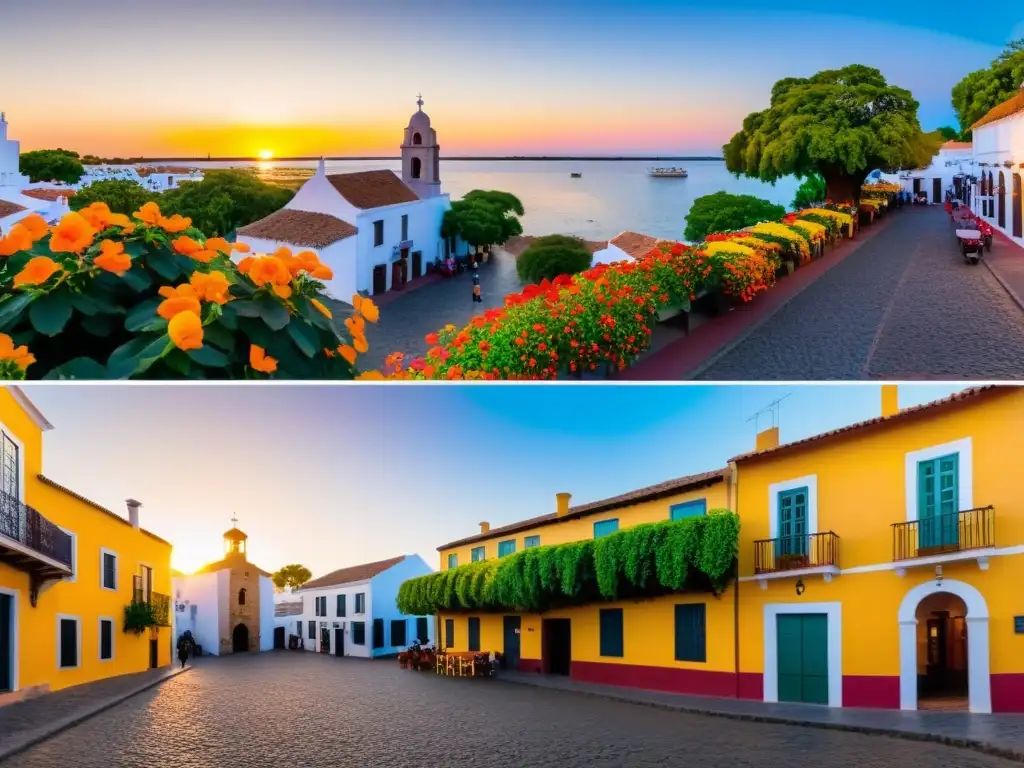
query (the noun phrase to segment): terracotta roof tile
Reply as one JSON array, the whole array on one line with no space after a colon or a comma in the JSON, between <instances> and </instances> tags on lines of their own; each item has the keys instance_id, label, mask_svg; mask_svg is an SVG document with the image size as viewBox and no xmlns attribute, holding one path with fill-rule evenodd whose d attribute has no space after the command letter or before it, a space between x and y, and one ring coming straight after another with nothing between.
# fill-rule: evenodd
<instances>
[{"instance_id":1,"label":"terracotta roof tile","mask_svg":"<svg viewBox=\"0 0 1024 768\"><path fill-rule=\"evenodd\" d=\"M621 233L609 242L636 260L645 256L658 245L659 240L654 237L630 231L626 231Z\"/></svg>"},{"instance_id":2,"label":"terracotta roof tile","mask_svg":"<svg viewBox=\"0 0 1024 768\"><path fill-rule=\"evenodd\" d=\"M307 582L301 587L299 591L344 585L349 583L366 581L396 565L404 560L407 556L403 555L385 560L343 568L332 572Z\"/></svg>"},{"instance_id":3,"label":"terracotta roof tile","mask_svg":"<svg viewBox=\"0 0 1024 768\"><path fill-rule=\"evenodd\" d=\"M351 224L328 214L303 211L294 209L283 208L260 220L239 229L238 235L278 241L304 247L321 248L326 247L357 233L357 228Z\"/></svg>"},{"instance_id":4,"label":"terracotta roof tile","mask_svg":"<svg viewBox=\"0 0 1024 768\"><path fill-rule=\"evenodd\" d=\"M973 142L965 142L952 140L948 140L939 148L943 149L958 150L963 150L972 149L973 145Z\"/></svg>"},{"instance_id":5,"label":"terracotta roof tile","mask_svg":"<svg viewBox=\"0 0 1024 768\"><path fill-rule=\"evenodd\" d=\"M327 179L338 192L350 203L357 208L368 209L418 201L419 197L394 172L387 170L328 175Z\"/></svg>"},{"instance_id":6,"label":"terracotta roof tile","mask_svg":"<svg viewBox=\"0 0 1024 768\"><path fill-rule=\"evenodd\" d=\"M1004 102L991 109L989 112L971 126L972 130L1024 111L1024 88L1021 88L1011 97Z\"/></svg>"},{"instance_id":7,"label":"terracotta roof tile","mask_svg":"<svg viewBox=\"0 0 1024 768\"><path fill-rule=\"evenodd\" d=\"M676 494L681 492L715 484L723 481L728 473L728 469L719 469L713 471L677 478L605 499L570 507L568 514L561 518L555 513L549 513L508 525L492 528L488 532L474 535L438 547L438 551L523 531L560 520L571 520Z\"/></svg>"},{"instance_id":8,"label":"terracotta roof tile","mask_svg":"<svg viewBox=\"0 0 1024 768\"><path fill-rule=\"evenodd\" d=\"M284 602L276 603L274 607L274 613L275 617L281 617L301 615L303 611L303 603L300 601Z\"/></svg>"},{"instance_id":9,"label":"terracotta roof tile","mask_svg":"<svg viewBox=\"0 0 1024 768\"><path fill-rule=\"evenodd\" d=\"M35 188L22 190L21 194L24 196L45 201L54 201L61 197L70 198L76 194L76 190L68 188L64 189L50 188Z\"/></svg>"},{"instance_id":10,"label":"terracotta roof tile","mask_svg":"<svg viewBox=\"0 0 1024 768\"><path fill-rule=\"evenodd\" d=\"M27 209L25 207L9 201L0 199L0 219L1 219Z\"/></svg>"},{"instance_id":11,"label":"terracotta roof tile","mask_svg":"<svg viewBox=\"0 0 1024 768\"><path fill-rule=\"evenodd\" d=\"M903 409L890 416L881 416L859 422L816 435L760 451L749 452L735 457L729 461L738 462L799 448L808 444L835 437L876 425L916 415L929 410L956 404L998 391L1015 391L1016 387L1002 387L995 385L968 388L942 399Z\"/></svg>"}]
</instances>

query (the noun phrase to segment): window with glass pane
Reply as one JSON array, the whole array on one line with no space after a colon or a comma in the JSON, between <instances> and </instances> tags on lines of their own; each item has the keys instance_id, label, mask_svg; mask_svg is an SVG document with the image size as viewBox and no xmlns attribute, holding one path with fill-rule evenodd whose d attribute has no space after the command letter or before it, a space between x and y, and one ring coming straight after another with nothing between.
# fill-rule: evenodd
<instances>
[{"instance_id":1,"label":"window with glass pane","mask_svg":"<svg viewBox=\"0 0 1024 768\"><path fill-rule=\"evenodd\" d=\"M365 645L365 622L353 622L351 626L352 641L354 645Z\"/></svg>"},{"instance_id":2,"label":"window with glass pane","mask_svg":"<svg viewBox=\"0 0 1024 768\"><path fill-rule=\"evenodd\" d=\"M447 561L449 570L457 568L458 563L458 557L456 553L453 553L448 555Z\"/></svg>"},{"instance_id":3,"label":"window with glass pane","mask_svg":"<svg viewBox=\"0 0 1024 768\"><path fill-rule=\"evenodd\" d=\"M679 520L694 517L704 516L707 511L707 506L706 499L702 498L703 499L693 500L673 505L670 508L670 520Z\"/></svg>"},{"instance_id":4,"label":"window with glass pane","mask_svg":"<svg viewBox=\"0 0 1024 768\"><path fill-rule=\"evenodd\" d=\"M78 621L74 619L61 619L59 629L59 654L60 668L73 668L78 666Z\"/></svg>"},{"instance_id":5,"label":"window with glass pane","mask_svg":"<svg viewBox=\"0 0 1024 768\"><path fill-rule=\"evenodd\" d=\"M336 600L336 615L339 617L344 617L346 614L346 595L342 594L338 594Z\"/></svg>"},{"instance_id":6,"label":"window with glass pane","mask_svg":"<svg viewBox=\"0 0 1024 768\"><path fill-rule=\"evenodd\" d=\"M619 523L618 519L613 519L609 520L605 520L594 523L594 538L597 539L610 534L617 532L619 527Z\"/></svg>"},{"instance_id":7,"label":"window with glass pane","mask_svg":"<svg viewBox=\"0 0 1024 768\"><path fill-rule=\"evenodd\" d=\"M959 540L959 454L953 454L918 463L918 544L920 548L956 548Z\"/></svg>"},{"instance_id":8,"label":"window with glass pane","mask_svg":"<svg viewBox=\"0 0 1024 768\"><path fill-rule=\"evenodd\" d=\"M113 656L113 622L105 619L100 619L100 660L110 660Z\"/></svg>"},{"instance_id":9,"label":"window with glass pane","mask_svg":"<svg viewBox=\"0 0 1024 768\"><path fill-rule=\"evenodd\" d=\"M498 547L498 557L503 557L512 554L516 551L516 541L513 539L499 542Z\"/></svg>"},{"instance_id":10,"label":"window with glass pane","mask_svg":"<svg viewBox=\"0 0 1024 768\"><path fill-rule=\"evenodd\" d=\"M355 614L361 614L365 613L365 593L357 593L355 596Z\"/></svg>"},{"instance_id":11,"label":"window with glass pane","mask_svg":"<svg viewBox=\"0 0 1024 768\"><path fill-rule=\"evenodd\" d=\"M116 558L115 554L103 552L103 561L102 586L107 589L116 589Z\"/></svg>"},{"instance_id":12,"label":"window with glass pane","mask_svg":"<svg viewBox=\"0 0 1024 768\"><path fill-rule=\"evenodd\" d=\"M485 547L481 546L480 547L476 547L471 550L471 561L474 562L483 561L485 558Z\"/></svg>"},{"instance_id":13,"label":"window with glass pane","mask_svg":"<svg viewBox=\"0 0 1024 768\"><path fill-rule=\"evenodd\" d=\"M808 488L802 487L780 492L778 498L779 520L779 529L778 556L807 555L807 537L808 531L807 510Z\"/></svg>"},{"instance_id":14,"label":"window with glass pane","mask_svg":"<svg viewBox=\"0 0 1024 768\"><path fill-rule=\"evenodd\" d=\"M524 548L531 548L540 546L540 536L529 536L525 537L524 544Z\"/></svg>"}]
</instances>

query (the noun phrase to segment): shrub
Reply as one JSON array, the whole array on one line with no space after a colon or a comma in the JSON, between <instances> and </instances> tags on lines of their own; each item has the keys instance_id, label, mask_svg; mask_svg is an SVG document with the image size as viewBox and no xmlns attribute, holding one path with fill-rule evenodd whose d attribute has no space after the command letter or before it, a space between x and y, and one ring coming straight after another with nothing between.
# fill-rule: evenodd
<instances>
[{"instance_id":1,"label":"shrub","mask_svg":"<svg viewBox=\"0 0 1024 768\"><path fill-rule=\"evenodd\" d=\"M519 279L526 283L538 283L545 279L552 280L561 275L572 275L582 272L591 266L592 255L581 239L560 235L550 235L538 238L519 256L516 266Z\"/></svg>"},{"instance_id":2,"label":"shrub","mask_svg":"<svg viewBox=\"0 0 1024 768\"><path fill-rule=\"evenodd\" d=\"M412 615L429 615L441 612L517 610L534 612L597 601L661 595L686 590L721 590L732 576L738 550L739 518L729 510L716 510L705 516L636 526L599 539L529 549L500 559L473 563L406 581L400 587L397 600L399 611Z\"/></svg>"},{"instance_id":3,"label":"shrub","mask_svg":"<svg viewBox=\"0 0 1024 768\"><path fill-rule=\"evenodd\" d=\"M358 353L366 352L365 321L376 322L378 310L369 300L354 295L355 314L346 320L344 336L333 323L319 280L333 277L312 251L293 254L284 248L269 256L248 256L236 265L229 256L233 250L248 251L247 247L204 236L187 218L163 215L155 203L148 203L132 217L113 213L103 204L96 203L76 213L69 213L52 229L36 214L21 220L0 242L0 284L0 377L21 378L30 370L33 378L122 379L126 378L187 379L295 378L308 379L352 378Z\"/></svg>"},{"instance_id":4,"label":"shrub","mask_svg":"<svg viewBox=\"0 0 1024 768\"><path fill-rule=\"evenodd\" d=\"M24 153L19 156L19 166L21 173L27 175L32 183L42 182L59 181L70 184L78 183L86 171L76 152L60 149L54 150L38 150Z\"/></svg>"},{"instance_id":5,"label":"shrub","mask_svg":"<svg viewBox=\"0 0 1024 768\"><path fill-rule=\"evenodd\" d=\"M792 204L793 208L799 210L822 202L826 197L826 185L823 177L817 174L811 174L802 181L795 194Z\"/></svg>"},{"instance_id":6,"label":"shrub","mask_svg":"<svg viewBox=\"0 0 1024 768\"><path fill-rule=\"evenodd\" d=\"M684 238L692 242L703 240L710 234L742 229L759 222L777 220L786 214L785 208L762 199L747 195L734 195L723 191L695 198L687 217Z\"/></svg>"},{"instance_id":7,"label":"shrub","mask_svg":"<svg viewBox=\"0 0 1024 768\"><path fill-rule=\"evenodd\" d=\"M160 205L166 212L190 218L198 229L212 236L227 236L238 228L263 218L285 206L294 197L294 191L263 182L244 171L230 170L216 170L207 172L202 181L184 183L176 189L163 193L160 198Z\"/></svg>"},{"instance_id":8,"label":"shrub","mask_svg":"<svg viewBox=\"0 0 1024 768\"><path fill-rule=\"evenodd\" d=\"M72 211L78 211L97 202L104 203L112 213L129 215L138 210L147 203L159 200L160 194L146 189L133 180L100 180L86 186L70 199L69 204Z\"/></svg>"}]
</instances>

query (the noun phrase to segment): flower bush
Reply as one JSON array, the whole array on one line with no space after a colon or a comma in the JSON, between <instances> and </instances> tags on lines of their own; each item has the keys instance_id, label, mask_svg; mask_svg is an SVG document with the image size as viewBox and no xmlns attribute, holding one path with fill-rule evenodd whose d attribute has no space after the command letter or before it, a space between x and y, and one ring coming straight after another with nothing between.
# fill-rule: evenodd
<instances>
[{"instance_id":1,"label":"flower bush","mask_svg":"<svg viewBox=\"0 0 1024 768\"><path fill-rule=\"evenodd\" d=\"M431 615L442 612L479 611L539 611L594 602L663 595L686 590L720 591L733 575L738 549L739 517L728 510L712 510L708 515L682 520L640 525L597 539L533 548L499 559L482 561L408 580L400 586L396 602L400 612L411 615Z\"/></svg>"},{"instance_id":2,"label":"flower bush","mask_svg":"<svg viewBox=\"0 0 1024 768\"><path fill-rule=\"evenodd\" d=\"M285 247L270 255L247 255L236 265L230 254L249 251L247 246L204 236L187 217L165 216L152 201L130 216L113 213L101 202L67 215L53 228L34 213L17 223L0 242L0 378L91 379L157 378L224 379L277 377L319 379L355 377L357 356L367 350L365 323L377 321L378 309L367 299L352 297L356 312L345 321L346 333L336 329L319 281L333 277L312 250L294 254Z\"/></svg>"}]
</instances>

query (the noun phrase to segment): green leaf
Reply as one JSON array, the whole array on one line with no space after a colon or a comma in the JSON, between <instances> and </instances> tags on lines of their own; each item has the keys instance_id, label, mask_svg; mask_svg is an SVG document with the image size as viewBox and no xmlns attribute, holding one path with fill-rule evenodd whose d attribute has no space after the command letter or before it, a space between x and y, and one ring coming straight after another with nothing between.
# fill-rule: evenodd
<instances>
[{"instance_id":1,"label":"green leaf","mask_svg":"<svg viewBox=\"0 0 1024 768\"><path fill-rule=\"evenodd\" d=\"M204 344L212 344L226 352L230 352L235 348L236 340L234 335L223 323L223 316L217 321L204 325Z\"/></svg>"},{"instance_id":2,"label":"green leaf","mask_svg":"<svg viewBox=\"0 0 1024 768\"><path fill-rule=\"evenodd\" d=\"M101 364L89 357L78 357L53 369L44 376L43 380L66 380L70 379L85 380L107 379L107 369Z\"/></svg>"},{"instance_id":3,"label":"green leaf","mask_svg":"<svg viewBox=\"0 0 1024 768\"><path fill-rule=\"evenodd\" d=\"M108 377L115 379L124 379L143 373L155 362L175 348L166 333L156 337L139 336L114 350L109 359L107 365Z\"/></svg>"},{"instance_id":4,"label":"green leaf","mask_svg":"<svg viewBox=\"0 0 1024 768\"><path fill-rule=\"evenodd\" d=\"M137 292L142 292L147 290L151 287L153 282L151 276L142 268L135 266L123 275L122 279L124 283Z\"/></svg>"},{"instance_id":5,"label":"green leaf","mask_svg":"<svg viewBox=\"0 0 1024 768\"><path fill-rule=\"evenodd\" d=\"M0 331L14 324L20 317L25 308L29 306L35 298L34 294L25 292L14 295L9 295L5 298L0 300Z\"/></svg>"},{"instance_id":6,"label":"green leaf","mask_svg":"<svg viewBox=\"0 0 1024 768\"><path fill-rule=\"evenodd\" d=\"M294 298L294 303L299 315L314 325L324 330L334 331L331 320L313 306L310 300L302 296Z\"/></svg>"},{"instance_id":7,"label":"green leaf","mask_svg":"<svg viewBox=\"0 0 1024 768\"><path fill-rule=\"evenodd\" d=\"M190 376L192 372L192 365L188 354L179 349L174 349L164 357L163 362L174 371L184 376Z\"/></svg>"},{"instance_id":8,"label":"green leaf","mask_svg":"<svg viewBox=\"0 0 1024 768\"><path fill-rule=\"evenodd\" d=\"M114 331L117 325L117 320L115 316L104 314L85 317L80 326L89 333L100 338L105 338L110 336Z\"/></svg>"},{"instance_id":9,"label":"green leaf","mask_svg":"<svg viewBox=\"0 0 1024 768\"><path fill-rule=\"evenodd\" d=\"M241 299L230 302L224 306L226 310L229 306L236 316L253 318L260 317L261 313L260 307L253 301Z\"/></svg>"},{"instance_id":10,"label":"green leaf","mask_svg":"<svg viewBox=\"0 0 1024 768\"><path fill-rule=\"evenodd\" d=\"M268 295L264 295L256 301L259 311L259 315L269 328L275 331L279 331L285 328L289 323L290 316L287 309L276 299Z\"/></svg>"},{"instance_id":11,"label":"green leaf","mask_svg":"<svg viewBox=\"0 0 1024 768\"><path fill-rule=\"evenodd\" d=\"M174 258L174 254L162 247L155 247L149 252L146 262L149 267L167 281L172 281L178 278L181 273L178 261Z\"/></svg>"},{"instance_id":12,"label":"green leaf","mask_svg":"<svg viewBox=\"0 0 1024 768\"><path fill-rule=\"evenodd\" d=\"M62 331L73 313L72 297L68 290L58 290L41 295L29 308L29 318L33 327L37 332L49 336L55 336Z\"/></svg>"},{"instance_id":13,"label":"green leaf","mask_svg":"<svg viewBox=\"0 0 1024 768\"><path fill-rule=\"evenodd\" d=\"M225 367L230 363L229 358L224 353L209 345L205 345L201 348L187 351L187 354L190 359L195 362L206 367Z\"/></svg>"},{"instance_id":14,"label":"green leaf","mask_svg":"<svg viewBox=\"0 0 1024 768\"><path fill-rule=\"evenodd\" d=\"M301 321L299 318L287 325L288 333L299 349L308 357L313 357L318 350L317 337L316 331L309 325Z\"/></svg>"},{"instance_id":15,"label":"green leaf","mask_svg":"<svg viewBox=\"0 0 1024 768\"><path fill-rule=\"evenodd\" d=\"M166 329L168 321L157 314L157 309L162 302L162 298L157 297L138 304L129 312L125 320L125 329L131 332L141 332Z\"/></svg>"},{"instance_id":16,"label":"green leaf","mask_svg":"<svg viewBox=\"0 0 1024 768\"><path fill-rule=\"evenodd\" d=\"M145 243L138 241L124 241L124 251L133 259L137 258L145 254L147 250Z\"/></svg>"}]
</instances>

